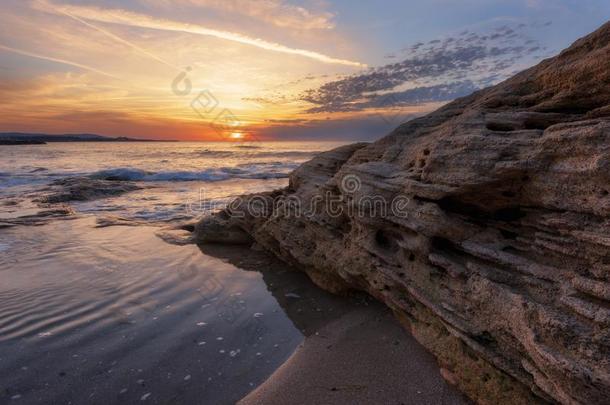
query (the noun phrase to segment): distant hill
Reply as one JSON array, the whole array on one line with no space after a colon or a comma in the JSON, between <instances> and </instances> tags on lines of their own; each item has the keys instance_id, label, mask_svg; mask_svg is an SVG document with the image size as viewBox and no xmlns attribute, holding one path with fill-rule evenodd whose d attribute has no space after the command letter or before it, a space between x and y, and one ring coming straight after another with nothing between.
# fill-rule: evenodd
<instances>
[{"instance_id":1,"label":"distant hill","mask_svg":"<svg viewBox=\"0 0 610 405\"><path fill-rule=\"evenodd\" d=\"M41 145L46 144L46 142L38 140L23 139L23 140L8 139L4 139L0 138L0 145Z\"/></svg>"},{"instance_id":2,"label":"distant hill","mask_svg":"<svg viewBox=\"0 0 610 405\"><path fill-rule=\"evenodd\" d=\"M57 135L34 133L27 133L9 132L7 133L0 133L0 143L7 144L11 142L14 144L37 143L56 142L175 142L171 140L158 140L142 139L123 137L110 137L93 134L61 134Z\"/></svg>"}]
</instances>

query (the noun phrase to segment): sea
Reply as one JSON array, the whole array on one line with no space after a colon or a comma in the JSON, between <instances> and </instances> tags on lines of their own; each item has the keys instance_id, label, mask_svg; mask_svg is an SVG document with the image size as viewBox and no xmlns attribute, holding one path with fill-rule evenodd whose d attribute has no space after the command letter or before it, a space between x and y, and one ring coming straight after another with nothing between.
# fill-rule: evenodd
<instances>
[{"instance_id":1,"label":"sea","mask_svg":"<svg viewBox=\"0 0 610 405\"><path fill-rule=\"evenodd\" d=\"M265 257L243 264L238 250L226 255L212 255L194 244L186 243L188 232L177 227L219 209L240 194L271 190L286 186L291 171L320 152L341 145L328 142L189 143L185 142L84 142L0 147L0 403L49 404L117 404L121 403L190 404L229 404L237 401L260 384L289 357L308 332L307 321L337 308L331 299L314 287L303 275ZM93 185L83 195L79 186L91 179Z\"/></svg>"},{"instance_id":2,"label":"sea","mask_svg":"<svg viewBox=\"0 0 610 405\"><path fill-rule=\"evenodd\" d=\"M40 207L35 201L49 193L55 181L75 178L106 179L119 182L136 182L138 191L110 198L98 198L87 201L70 201L71 208L82 214L105 215L156 222L190 218L204 214L210 209L217 209L237 195L268 190L285 186L290 172L320 152L341 145L334 142L240 142L234 143L138 142L77 142L73 143L49 143L45 145L0 146L0 197L4 202L0 207L0 220L35 212Z\"/></svg>"}]
</instances>

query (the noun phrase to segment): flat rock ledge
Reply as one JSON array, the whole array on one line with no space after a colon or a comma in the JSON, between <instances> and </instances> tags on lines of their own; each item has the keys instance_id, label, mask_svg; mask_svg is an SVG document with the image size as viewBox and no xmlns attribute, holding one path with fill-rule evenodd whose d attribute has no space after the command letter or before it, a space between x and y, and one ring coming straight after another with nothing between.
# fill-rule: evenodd
<instances>
[{"instance_id":1,"label":"flat rock ledge","mask_svg":"<svg viewBox=\"0 0 610 405\"><path fill-rule=\"evenodd\" d=\"M416 339L435 355L446 378L479 404L530 404L535 403L608 404L610 393L610 22L561 53L498 85L453 102L425 117L410 121L375 143L350 145L320 155L294 171L287 188L270 193L240 197L217 215L203 219L196 227L195 236L202 242L256 244L306 272L318 285L335 293L364 290L391 308Z\"/></svg>"}]
</instances>

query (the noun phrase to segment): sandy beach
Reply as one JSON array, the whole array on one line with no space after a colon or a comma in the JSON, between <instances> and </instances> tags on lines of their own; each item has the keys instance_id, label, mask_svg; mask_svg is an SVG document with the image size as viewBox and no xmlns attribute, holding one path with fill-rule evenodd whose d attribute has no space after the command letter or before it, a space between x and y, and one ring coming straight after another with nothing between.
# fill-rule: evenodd
<instances>
[{"instance_id":1,"label":"sandy beach","mask_svg":"<svg viewBox=\"0 0 610 405\"><path fill-rule=\"evenodd\" d=\"M466 404L470 402L442 378L434 357L404 331L389 311L376 302L367 307L357 308L333 321L305 340L290 358L263 384L238 403L242 405L265 404L269 405L322 403L331 405L348 403L412 405L419 404Z\"/></svg>"}]
</instances>

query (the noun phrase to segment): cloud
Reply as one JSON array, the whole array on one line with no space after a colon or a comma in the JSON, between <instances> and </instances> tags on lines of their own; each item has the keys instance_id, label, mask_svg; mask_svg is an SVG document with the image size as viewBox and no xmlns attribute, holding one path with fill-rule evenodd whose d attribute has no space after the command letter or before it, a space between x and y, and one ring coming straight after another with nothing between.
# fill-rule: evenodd
<instances>
[{"instance_id":1,"label":"cloud","mask_svg":"<svg viewBox=\"0 0 610 405\"><path fill-rule=\"evenodd\" d=\"M475 90L489 85L513 74L516 66L535 53L545 49L534 41L526 38L514 28L504 25L484 33L465 31L456 36L440 40L436 39L425 43L418 43L402 51L409 56L400 62L389 64L369 70L362 74L352 75L306 91L299 96L301 100L313 105L308 112L314 113L364 110L370 108L389 107L387 100L393 100L395 105L409 105L421 103L447 101L460 96L466 95ZM385 105L380 105L380 100L386 100Z\"/></svg>"},{"instance_id":2,"label":"cloud","mask_svg":"<svg viewBox=\"0 0 610 405\"><path fill-rule=\"evenodd\" d=\"M65 13L86 20L117 24L134 27L176 32L181 32L213 37L256 47L267 50L306 57L325 63L343 65L355 67L366 67L361 63L348 60L335 58L313 51L290 47L258 38L254 38L238 33L213 29L198 25L156 18L150 16L121 9L104 9L96 7L91 7L55 4L44 0L35 0L34 6L44 11L56 14Z\"/></svg>"},{"instance_id":3,"label":"cloud","mask_svg":"<svg viewBox=\"0 0 610 405\"><path fill-rule=\"evenodd\" d=\"M135 44L120 37L110 32L88 22L58 7L57 12L58 12L75 20L90 28L91 28L116 41L120 43L128 46L140 53L169 67L176 70L180 70L180 68L172 64L152 53Z\"/></svg>"},{"instance_id":4,"label":"cloud","mask_svg":"<svg viewBox=\"0 0 610 405\"><path fill-rule=\"evenodd\" d=\"M259 0L255 1L249 0L139 0L143 3L156 6L173 7L177 4L203 7L234 15L237 14L251 18L280 27L301 30L329 30L335 27L333 19L334 15L328 12L315 12L302 7L293 5L288 3L284 0Z\"/></svg>"},{"instance_id":5,"label":"cloud","mask_svg":"<svg viewBox=\"0 0 610 405\"><path fill-rule=\"evenodd\" d=\"M318 107L309 108L308 112L313 113L361 111L368 109L380 109L420 105L430 103L449 101L468 95L477 90L478 88L471 80L466 81L435 85L431 86L422 86L407 90L389 93L381 95L375 94L365 97L361 102L349 103L324 104Z\"/></svg>"},{"instance_id":6,"label":"cloud","mask_svg":"<svg viewBox=\"0 0 610 405\"><path fill-rule=\"evenodd\" d=\"M111 78L118 79L118 77L109 73L103 71L99 69L83 64L67 60L44 55L38 54L24 50L14 48L0 44L0 50L2 50L22 55L58 63L75 67L106 76Z\"/></svg>"}]
</instances>

